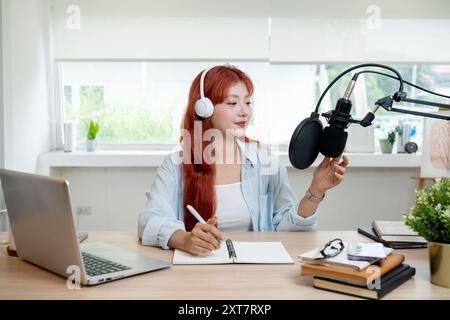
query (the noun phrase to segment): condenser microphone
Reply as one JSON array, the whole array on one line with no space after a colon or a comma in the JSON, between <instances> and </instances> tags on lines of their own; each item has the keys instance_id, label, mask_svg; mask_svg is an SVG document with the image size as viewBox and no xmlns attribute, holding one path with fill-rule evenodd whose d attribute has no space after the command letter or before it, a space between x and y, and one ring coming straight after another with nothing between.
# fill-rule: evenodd
<instances>
[{"instance_id":1,"label":"condenser microphone","mask_svg":"<svg viewBox=\"0 0 450 320\"><path fill-rule=\"evenodd\" d=\"M337 103L335 109L329 115L329 125L323 131L319 146L319 152L323 155L327 157L335 158L341 155L345 147L348 136L348 132L345 131L349 125L351 118L350 114L352 105L351 101L345 98L340 98Z\"/></svg>"},{"instance_id":2,"label":"condenser microphone","mask_svg":"<svg viewBox=\"0 0 450 320\"><path fill-rule=\"evenodd\" d=\"M348 134L345 130L353 120L350 115L352 104L349 98L352 92L356 82L357 75L355 75L348 85L343 97L339 99L334 110L322 114L328 121L329 125L324 129L317 112L312 112L310 116L302 121L297 127L292 135L289 147L289 157L290 161L295 168L301 169L305 169L312 165L319 153L327 157L335 158L341 155L344 149L347 140Z\"/></svg>"}]
</instances>

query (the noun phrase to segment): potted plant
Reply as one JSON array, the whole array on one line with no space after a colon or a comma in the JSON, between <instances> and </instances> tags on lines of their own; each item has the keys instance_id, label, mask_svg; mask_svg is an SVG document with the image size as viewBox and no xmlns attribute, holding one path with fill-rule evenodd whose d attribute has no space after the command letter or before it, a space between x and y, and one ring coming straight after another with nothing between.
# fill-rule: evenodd
<instances>
[{"instance_id":1,"label":"potted plant","mask_svg":"<svg viewBox=\"0 0 450 320\"><path fill-rule=\"evenodd\" d=\"M406 225L410 226L414 230L428 242L429 260L431 278L431 282L439 286L450 288L450 178L441 178L436 180L436 183L428 186L423 189L416 190L417 196L416 203L409 214L404 216Z\"/></svg>"},{"instance_id":2,"label":"potted plant","mask_svg":"<svg viewBox=\"0 0 450 320\"><path fill-rule=\"evenodd\" d=\"M87 138L87 142L86 147L87 151L91 152L96 150L97 144L96 137L99 131L100 127L98 122L95 123L93 120L90 120L88 128Z\"/></svg>"},{"instance_id":3,"label":"potted plant","mask_svg":"<svg viewBox=\"0 0 450 320\"><path fill-rule=\"evenodd\" d=\"M394 142L395 144L396 137L397 127L396 129L388 131L387 136L388 137L379 139L380 147L382 153L392 153Z\"/></svg>"}]
</instances>

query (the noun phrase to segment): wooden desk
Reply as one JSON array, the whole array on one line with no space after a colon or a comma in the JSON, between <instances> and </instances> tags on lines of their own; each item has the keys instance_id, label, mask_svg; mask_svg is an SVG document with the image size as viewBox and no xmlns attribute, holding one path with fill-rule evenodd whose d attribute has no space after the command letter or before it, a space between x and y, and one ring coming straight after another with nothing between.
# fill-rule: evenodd
<instances>
[{"instance_id":1,"label":"wooden desk","mask_svg":"<svg viewBox=\"0 0 450 320\"><path fill-rule=\"evenodd\" d=\"M320 232L256 232L227 234L233 239L240 241L282 241L288 251L295 260L295 265L199 265L195 266L179 265L165 269L91 287L83 287L78 290L67 290L65 279L19 259L6 256L4 248L0 254L0 299L205 299L358 299L346 295L319 290L312 287L312 278L308 276L300 277L298 255L321 245L334 238L339 237L345 241L370 240L354 232L318 231ZM450 290L433 285L429 282L428 249L395 250L406 255L406 262L417 269L415 277L389 294L383 299L450 299ZM102 241L170 262L174 251L142 246L138 243L136 234L120 232L90 232L87 241Z\"/></svg>"}]
</instances>

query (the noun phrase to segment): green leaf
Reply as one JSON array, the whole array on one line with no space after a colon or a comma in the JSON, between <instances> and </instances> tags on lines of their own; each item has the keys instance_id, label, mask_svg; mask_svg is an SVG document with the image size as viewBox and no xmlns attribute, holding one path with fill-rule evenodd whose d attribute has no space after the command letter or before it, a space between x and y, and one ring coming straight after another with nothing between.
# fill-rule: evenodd
<instances>
[{"instance_id":1,"label":"green leaf","mask_svg":"<svg viewBox=\"0 0 450 320\"><path fill-rule=\"evenodd\" d=\"M87 136L88 139L93 140L95 139L99 131L100 127L98 122L96 123L95 124L93 120L90 120L88 127L88 131Z\"/></svg>"},{"instance_id":2,"label":"green leaf","mask_svg":"<svg viewBox=\"0 0 450 320\"><path fill-rule=\"evenodd\" d=\"M404 215L405 224L409 226L427 240L442 243L450 243L450 178L439 178L434 185L430 185L420 190L416 190L417 197L415 207L412 208L409 214Z\"/></svg>"}]
</instances>

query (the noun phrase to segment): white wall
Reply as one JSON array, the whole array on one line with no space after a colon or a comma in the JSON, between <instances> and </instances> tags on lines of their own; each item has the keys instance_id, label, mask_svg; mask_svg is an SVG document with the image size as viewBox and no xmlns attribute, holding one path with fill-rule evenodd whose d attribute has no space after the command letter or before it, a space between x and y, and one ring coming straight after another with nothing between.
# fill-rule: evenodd
<instances>
[{"instance_id":1,"label":"white wall","mask_svg":"<svg viewBox=\"0 0 450 320\"><path fill-rule=\"evenodd\" d=\"M321 206L319 229L324 230L355 230L359 226L369 225L374 220L401 220L403 214L407 212L414 203L415 195L413 190L417 187L416 182L409 177L419 175L419 168L353 168L349 167L344 183L329 192ZM79 230L129 230L136 231L138 214L143 207L146 201L145 191L149 189L155 176L156 168L65 168L60 171L59 175L69 180L72 204L75 212L77 206L92 206L92 215L78 215ZM288 171L291 187L302 197L312 178L313 168L303 171L288 167Z\"/></svg>"},{"instance_id":2,"label":"white wall","mask_svg":"<svg viewBox=\"0 0 450 320\"><path fill-rule=\"evenodd\" d=\"M408 212L415 202L415 195L414 190L417 186L417 181L410 178L419 175L419 168L352 168L350 163L343 183L330 191L321 205L321 215L319 223L319 230L355 230L359 226L369 226L373 220L402 220L402 215ZM288 173L292 188L301 193L307 188L312 178L313 168L304 171L300 171L289 167Z\"/></svg>"},{"instance_id":3,"label":"white wall","mask_svg":"<svg viewBox=\"0 0 450 320\"><path fill-rule=\"evenodd\" d=\"M4 0L2 4L2 22L3 68L4 76L3 80L4 106L4 145L5 155L4 164L6 168L30 172L37 172L37 159L39 154L49 150L49 101L48 88L49 74L48 69L50 56L49 51L48 6L44 0Z\"/></svg>"}]
</instances>

